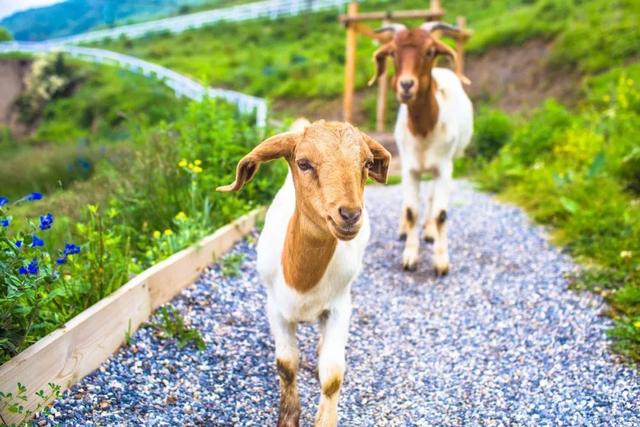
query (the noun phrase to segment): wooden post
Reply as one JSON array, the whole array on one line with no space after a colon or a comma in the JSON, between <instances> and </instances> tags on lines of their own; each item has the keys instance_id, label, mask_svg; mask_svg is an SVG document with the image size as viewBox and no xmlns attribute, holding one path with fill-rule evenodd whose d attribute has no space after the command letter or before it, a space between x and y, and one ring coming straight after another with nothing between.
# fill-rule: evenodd
<instances>
[{"instance_id":1,"label":"wooden post","mask_svg":"<svg viewBox=\"0 0 640 427\"><path fill-rule=\"evenodd\" d=\"M343 119L348 122L352 122L353 112L354 82L355 78L356 54L356 45L357 41L356 36L357 35L354 22L347 22L347 26L345 58L345 80L344 87L343 110ZM358 4L354 2L348 5L348 17L356 16L358 12Z\"/></svg>"},{"instance_id":2,"label":"wooden post","mask_svg":"<svg viewBox=\"0 0 640 427\"><path fill-rule=\"evenodd\" d=\"M377 98L376 121L376 132L384 132L385 128L386 96L387 95L388 77L387 69L385 66L385 72L381 74L378 80L378 94ZM382 25L383 27L390 24L389 20L383 20Z\"/></svg>"},{"instance_id":3,"label":"wooden post","mask_svg":"<svg viewBox=\"0 0 640 427\"><path fill-rule=\"evenodd\" d=\"M440 0L431 0L430 9L430 11L435 13L439 13L442 11L441 4Z\"/></svg>"},{"instance_id":4,"label":"wooden post","mask_svg":"<svg viewBox=\"0 0 640 427\"><path fill-rule=\"evenodd\" d=\"M464 76L464 40L465 40L464 36L456 37L456 51L459 63L460 70L458 71ZM457 26L461 33L465 34L466 28L466 18L462 16L457 16Z\"/></svg>"}]
</instances>

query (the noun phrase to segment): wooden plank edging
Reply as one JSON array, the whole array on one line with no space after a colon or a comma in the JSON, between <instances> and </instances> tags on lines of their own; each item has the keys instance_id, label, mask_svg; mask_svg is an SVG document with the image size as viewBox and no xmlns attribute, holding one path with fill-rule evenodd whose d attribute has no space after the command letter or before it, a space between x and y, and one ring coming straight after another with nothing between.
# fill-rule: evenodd
<instances>
[{"instance_id":1,"label":"wooden plank edging","mask_svg":"<svg viewBox=\"0 0 640 427\"><path fill-rule=\"evenodd\" d=\"M211 262L221 256L250 231L264 214L264 208L258 208L219 229L196 244L177 253L139 274L112 294L77 315L60 328L45 336L0 367L0 391L15 393L18 381L27 387L28 401L21 402L25 409L33 410L41 401L34 393L40 390L49 391L47 383L56 383L64 391L95 370L123 344L126 330L134 331L149 318L156 308L169 301L183 289L192 283ZM0 413L4 422L10 424L19 422L22 417L5 410Z\"/></svg>"}]
</instances>

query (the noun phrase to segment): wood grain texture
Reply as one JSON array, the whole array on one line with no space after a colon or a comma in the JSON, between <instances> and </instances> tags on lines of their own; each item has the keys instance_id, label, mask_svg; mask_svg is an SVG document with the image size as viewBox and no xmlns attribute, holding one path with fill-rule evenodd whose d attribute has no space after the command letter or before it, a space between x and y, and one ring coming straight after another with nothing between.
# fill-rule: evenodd
<instances>
[{"instance_id":1,"label":"wood grain texture","mask_svg":"<svg viewBox=\"0 0 640 427\"><path fill-rule=\"evenodd\" d=\"M18 382L27 386L28 400L22 404L27 409L33 409L42 401L34 394L39 390L48 391L48 383L56 383L63 392L97 368L123 344L126 331L134 331L149 318L155 308L169 301L186 286L190 285L203 269L228 250L254 227L257 221L265 213L261 207L221 228L195 245L176 254L138 275L111 295L92 306L69 321L61 328L44 337L0 367L0 391L14 393ZM0 413L4 422L9 424L18 422L22 419L6 410Z\"/></svg>"}]
</instances>

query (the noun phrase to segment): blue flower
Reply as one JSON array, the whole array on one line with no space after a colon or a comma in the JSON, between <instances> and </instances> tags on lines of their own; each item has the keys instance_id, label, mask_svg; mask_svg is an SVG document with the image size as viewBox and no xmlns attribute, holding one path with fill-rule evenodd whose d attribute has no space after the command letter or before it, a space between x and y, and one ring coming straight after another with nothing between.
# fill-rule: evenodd
<instances>
[{"instance_id":1,"label":"blue flower","mask_svg":"<svg viewBox=\"0 0 640 427\"><path fill-rule=\"evenodd\" d=\"M33 192L26 196L25 195L26 200L31 201L40 200L44 197L43 196L41 193L37 192Z\"/></svg>"},{"instance_id":2,"label":"blue flower","mask_svg":"<svg viewBox=\"0 0 640 427\"><path fill-rule=\"evenodd\" d=\"M21 248L23 243L23 241L21 240L17 240L15 241L15 245L17 248Z\"/></svg>"},{"instance_id":3,"label":"blue flower","mask_svg":"<svg viewBox=\"0 0 640 427\"><path fill-rule=\"evenodd\" d=\"M7 218L3 218L5 219L0 220L0 225L2 225L4 227L8 227L10 223L10 220Z\"/></svg>"},{"instance_id":4,"label":"blue flower","mask_svg":"<svg viewBox=\"0 0 640 427\"><path fill-rule=\"evenodd\" d=\"M33 258L26 268L23 266L18 269L19 273L23 275L37 275L39 272L39 267L38 262L36 258Z\"/></svg>"},{"instance_id":5,"label":"blue flower","mask_svg":"<svg viewBox=\"0 0 640 427\"><path fill-rule=\"evenodd\" d=\"M4 205L8 204L9 200L8 198L4 196L0 196L0 207L4 206Z\"/></svg>"},{"instance_id":6,"label":"blue flower","mask_svg":"<svg viewBox=\"0 0 640 427\"><path fill-rule=\"evenodd\" d=\"M50 229L53 223L54 218L52 214L50 213L45 214L47 215L41 215L40 218L40 224L39 226L41 230L45 230Z\"/></svg>"},{"instance_id":7,"label":"blue flower","mask_svg":"<svg viewBox=\"0 0 640 427\"><path fill-rule=\"evenodd\" d=\"M65 256L57 259L56 262L57 264L61 265L66 263L67 259L66 254Z\"/></svg>"},{"instance_id":8,"label":"blue flower","mask_svg":"<svg viewBox=\"0 0 640 427\"><path fill-rule=\"evenodd\" d=\"M37 235L32 235L32 240L31 247L40 247L44 246L44 241L36 236Z\"/></svg>"},{"instance_id":9,"label":"blue flower","mask_svg":"<svg viewBox=\"0 0 640 427\"><path fill-rule=\"evenodd\" d=\"M70 243L65 243L65 247L64 252L65 257L68 255L76 254L80 252L80 247Z\"/></svg>"}]
</instances>

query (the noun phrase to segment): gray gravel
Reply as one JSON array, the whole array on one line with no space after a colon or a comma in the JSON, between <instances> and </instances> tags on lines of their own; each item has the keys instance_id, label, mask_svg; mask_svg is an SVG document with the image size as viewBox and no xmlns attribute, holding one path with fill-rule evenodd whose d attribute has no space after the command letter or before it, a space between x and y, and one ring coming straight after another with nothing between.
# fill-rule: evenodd
<instances>
[{"instance_id":1,"label":"gray gravel","mask_svg":"<svg viewBox=\"0 0 640 427\"><path fill-rule=\"evenodd\" d=\"M597 296L566 290L577 268L570 258L546 242L544 230L532 225L520 209L499 203L459 181L450 210L450 233L451 274L438 280L430 268L430 247L424 243L417 273L405 273L399 268L402 245L395 233L400 202L399 187L368 187L367 202L372 221L372 237L361 276L353 286L354 307L347 356L347 372L340 403L341 426L583 425L640 426L640 375L608 351L605 331L611 322L599 315L604 305ZM54 420L65 425L172 425L253 426L276 425L278 392L272 344L264 311L265 292L254 270L255 247L246 240L233 249L246 255L239 278L226 278L215 265L172 302L203 334L208 346L204 353L188 347L179 351L172 341L159 341L148 327L134 334L132 348L124 348L54 404ZM315 377L317 326L301 325L298 334L302 355L300 381L303 426L312 425L320 389Z\"/></svg>"}]
</instances>

